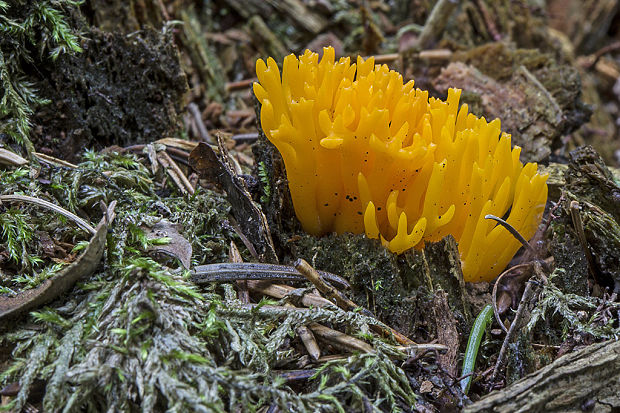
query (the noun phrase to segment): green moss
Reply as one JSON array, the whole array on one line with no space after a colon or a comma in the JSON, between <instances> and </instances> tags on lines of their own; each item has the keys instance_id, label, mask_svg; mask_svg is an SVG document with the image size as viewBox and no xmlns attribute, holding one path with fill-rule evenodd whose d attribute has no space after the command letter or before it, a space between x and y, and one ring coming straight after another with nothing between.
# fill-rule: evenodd
<instances>
[{"instance_id":1,"label":"green moss","mask_svg":"<svg viewBox=\"0 0 620 413\"><path fill-rule=\"evenodd\" d=\"M463 299L462 287L463 281L460 272L460 262L455 242L451 237L436 244L429 244L424 251L414 251L398 256L380 245L379 241L369 239L363 235L342 234L318 238L306 235L288 244L292 257L304 258L317 269L339 274L351 282L351 294L353 301L368 309L378 318L400 332L421 342L435 337L437 327L429 323L428 312L432 307L434 293L440 289L448 292L448 300L458 319L460 328L465 329L470 316L470 311Z\"/></svg>"},{"instance_id":2,"label":"green moss","mask_svg":"<svg viewBox=\"0 0 620 413\"><path fill-rule=\"evenodd\" d=\"M5 408L19 410L25 405L38 379L46 383L43 405L46 411L148 411L168 409L172 411L255 411L264 406L275 405L284 411L293 407L299 412L361 410L369 400L382 410L393 410L415 404L415 398L405 373L397 366L407 357L391 345L370 334L369 323L374 321L361 314L333 308L295 312L283 307L266 307L267 301L256 307L244 307L242 302L225 294L233 288L197 287L189 282L185 272L163 266L144 251L145 241L137 229L163 218L183 226L182 234L193 246L193 265L226 261L230 242L235 241L244 256L251 257L227 224L229 206L220 194L200 189L192 196L179 196L172 187L161 188L152 174L138 157L109 153L88 152L77 169L43 167L37 181L14 170L17 175L0 182L0 193L7 188L17 188L32 194L47 192L56 198L55 202L88 213L91 223L100 219L99 201L117 200L116 218L108 234L107 255L97 271L50 305L12 323L4 323L0 343L12 350L12 358L0 376L0 387L17 380L21 385L20 394ZM369 341L378 352L370 354L357 354L325 364L315 378L308 380L303 391L297 390L276 371L296 368L300 343L294 334L296 327L316 322L357 333ZM73 195L67 197L57 188L69 188ZM32 222L48 215L27 216ZM383 264L393 259L385 252ZM156 195L163 192L171 194L166 198Z\"/></svg>"},{"instance_id":3,"label":"green moss","mask_svg":"<svg viewBox=\"0 0 620 413\"><path fill-rule=\"evenodd\" d=\"M75 29L68 23L67 14L78 6L81 1L63 0L58 1L46 0L29 1L21 0L13 0L9 2L0 1L0 81L2 92L0 92L0 140L4 134L16 142L24 145L30 153L34 148L30 142L31 119L36 107L50 102L38 95L35 79L26 74L30 65L50 59L55 60L62 54L82 51Z\"/></svg>"}]
</instances>

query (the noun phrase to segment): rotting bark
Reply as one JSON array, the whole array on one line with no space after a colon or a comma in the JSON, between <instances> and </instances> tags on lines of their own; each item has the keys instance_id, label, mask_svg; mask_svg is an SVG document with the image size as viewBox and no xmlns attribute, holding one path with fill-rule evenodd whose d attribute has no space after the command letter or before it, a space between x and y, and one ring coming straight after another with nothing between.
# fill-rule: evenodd
<instances>
[{"instance_id":1,"label":"rotting bark","mask_svg":"<svg viewBox=\"0 0 620 413\"><path fill-rule=\"evenodd\" d=\"M561 137L577 128L589 118L591 110L580 101L581 85L577 70L567 65L558 63L548 55L535 50L513 49L501 43L492 43L465 52L455 53L451 62L434 81L433 85L439 92L446 93L448 88L455 87L463 89L462 101L469 104L470 110L477 115L483 115L490 120L496 118L501 119L502 129L512 135L512 143L522 147L521 159L538 162L546 159L553 149L561 146Z\"/></svg>"},{"instance_id":2,"label":"rotting bark","mask_svg":"<svg viewBox=\"0 0 620 413\"><path fill-rule=\"evenodd\" d=\"M233 213L239 224L258 254L260 262L277 263L278 258L276 254L266 218L259 207L254 203L243 181L233 169L228 158L228 153L224 147L220 138L218 136L219 148L219 157L210 146L201 143L191 152L189 160L190 164L199 174L224 188L232 207Z\"/></svg>"},{"instance_id":3,"label":"rotting bark","mask_svg":"<svg viewBox=\"0 0 620 413\"><path fill-rule=\"evenodd\" d=\"M563 291L575 293L584 296L588 296L588 275L602 287L607 287L620 293L620 228L617 223L620 218L620 188L613 174L606 166L598 154L590 147L584 147L570 153L570 163L566 169L562 194L553 213L551 224L551 237L550 249L554 257L556 267L566 269L564 275L553 282Z\"/></svg>"},{"instance_id":4,"label":"rotting bark","mask_svg":"<svg viewBox=\"0 0 620 413\"><path fill-rule=\"evenodd\" d=\"M33 142L39 152L56 156L64 160L75 161L85 147L98 149L113 145L124 146L131 143L150 142L173 134L180 129L180 117L184 96L187 91L187 81L179 63L177 50L171 39L151 30L145 30L130 37L115 33L102 32L94 27L84 34L84 52L73 56L63 55L53 64L38 69L42 76L41 95L53 103L42 108L33 119L36 126Z\"/></svg>"},{"instance_id":5,"label":"rotting bark","mask_svg":"<svg viewBox=\"0 0 620 413\"><path fill-rule=\"evenodd\" d=\"M589 52L597 50L604 41L610 26L613 24L613 20L620 4L615 0L551 0L547 2L548 6L549 24L550 26L567 34L576 50L582 53Z\"/></svg>"},{"instance_id":6,"label":"rotting bark","mask_svg":"<svg viewBox=\"0 0 620 413\"><path fill-rule=\"evenodd\" d=\"M540 173L548 173L549 177L547 181L549 192L549 199L556 201L561 197L561 190L566 184L566 173L568 168L568 164L550 163L546 166L544 165L539 165L539 169ZM620 183L620 168L615 168L607 166L607 169L611 172L613 179Z\"/></svg>"},{"instance_id":7,"label":"rotting bark","mask_svg":"<svg viewBox=\"0 0 620 413\"><path fill-rule=\"evenodd\" d=\"M589 346L560 358L549 365L529 375L500 391L496 391L464 409L465 412L543 411L548 412L585 411L610 412L620 409L620 360L620 341L607 341Z\"/></svg>"},{"instance_id":8,"label":"rotting bark","mask_svg":"<svg viewBox=\"0 0 620 413\"><path fill-rule=\"evenodd\" d=\"M452 377L457 377L457 363L459 347L459 335L456 327L458 323L453 314L448 304L447 295L446 291L440 291L435 295L434 306L434 313L437 325L437 339L438 343L446 345L448 350L438 356L438 364L442 366Z\"/></svg>"},{"instance_id":9,"label":"rotting bark","mask_svg":"<svg viewBox=\"0 0 620 413\"><path fill-rule=\"evenodd\" d=\"M583 200L596 204L613 216L616 221L620 221L620 186L618 180L607 167L598 153L590 146L586 146L571 152L569 156L570 161L566 176L567 188L568 190Z\"/></svg>"}]
</instances>

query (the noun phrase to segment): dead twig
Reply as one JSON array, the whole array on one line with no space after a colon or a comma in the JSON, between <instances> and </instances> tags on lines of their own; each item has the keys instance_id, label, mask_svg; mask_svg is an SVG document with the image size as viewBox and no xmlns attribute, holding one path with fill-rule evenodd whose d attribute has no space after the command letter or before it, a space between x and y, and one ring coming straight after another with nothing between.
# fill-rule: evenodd
<instances>
[{"instance_id":1,"label":"dead twig","mask_svg":"<svg viewBox=\"0 0 620 413\"><path fill-rule=\"evenodd\" d=\"M239 134L233 135L232 138L235 142L253 142L257 140L259 135L255 132L256 133L251 133Z\"/></svg>"},{"instance_id":2,"label":"dead twig","mask_svg":"<svg viewBox=\"0 0 620 413\"><path fill-rule=\"evenodd\" d=\"M306 350L312 359L316 361L321 357L321 351L315 337L311 329L306 326L300 326L296 328L296 332L300 338Z\"/></svg>"},{"instance_id":3,"label":"dead twig","mask_svg":"<svg viewBox=\"0 0 620 413\"><path fill-rule=\"evenodd\" d=\"M229 282L239 280L284 281L306 281L307 278L301 274L296 268L290 266L282 265L259 263L247 263L219 263L197 266L193 269L191 278L194 283L199 284L205 284L215 282ZM318 278L325 278L345 288L351 287L348 282L337 275L321 271L317 273Z\"/></svg>"},{"instance_id":4,"label":"dead twig","mask_svg":"<svg viewBox=\"0 0 620 413\"><path fill-rule=\"evenodd\" d=\"M417 49L422 49L428 46L437 40L439 36L443 32L452 13L461 1L458 0L439 0L435 5L424 25L422 32L419 37L416 44Z\"/></svg>"},{"instance_id":5,"label":"dead twig","mask_svg":"<svg viewBox=\"0 0 620 413\"><path fill-rule=\"evenodd\" d=\"M59 206L47 201L41 199L23 195L0 195L0 202L22 202L31 203L54 211L62 215L76 223L81 228L87 231L91 234L95 234L96 230L88 223L79 217Z\"/></svg>"},{"instance_id":6,"label":"dead twig","mask_svg":"<svg viewBox=\"0 0 620 413\"><path fill-rule=\"evenodd\" d=\"M530 313L541 289L544 279L540 262L535 261L532 265L534 266L535 275L528 281L513 321L507 333L499 353L491 378L490 383L494 383L498 375L506 360L510 345L518 332L529 319Z\"/></svg>"},{"instance_id":7,"label":"dead twig","mask_svg":"<svg viewBox=\"0 0 620 413\"><path fill-rule=\"evenodd\" d=\"M319 291L335 301L337 306L347 311L351 311L359 308L359 306L347 298L335 288L327 283L315 269L303 259L298 259L294 265L297 270L316 287Z\"/></svg>"},{"instance_id":8,"label":"dead twig","mask_svg":"<svg viewBox=\"0 0 620 413\"><path fill-rule=\"evenodd\" d=\"M198 107L195 103L191 102L193 103L189 103L187 107L193 118L196 124L199 134L200 138L205 142L211 144L215 144L215 142L209 133L202 119L202 116Z\"/></svg>"},{"instance_id":9,"label":"dead twig","mask_svg":"<svg viewBox=\"0 0 620 413\"><path fill-rule=\"evenodd\" d=\"M494 311L495 318L498 323L501 327L504 332L508 334L508 330L502 321L500 317L499 312L497 306L497 294L498 286L501 285L501 282L504 276L514 271L531 266L531 263L524 263L510 268L500 274L500 275L495 282L492 293L492 303Z\"/></svg>"},{"instance_id":10,"label":"dead twig","mask_svg":"<svg viewBox=\"0 0 620 413\"><path fill-rule=\"evenodd\" d=\"M164 151L159 151L156 156L158 161L163 167L182 193L188 193L191 195L193 195L195 191L193 187L185 175L181 170L174 160Z\"/></svg>"},{"instance_id":11,"label":"dead twig","mask_svg":"<svg viewBox=\"0 0 620 413\"><path fill-rule=\"evenodd\" d=\"M67 161L63 160L44 154L36 152L33 152L33 154L39 161L55 166L68 167L66 168L77 169L78 166Z\"/></svg>"},{"instance_id":12,"label":"dead twig","mask_svg":"<svg viewBox=\"0 0 620 413\"><path fill-rule=\"evenodd\" d=\"M249 79L244 79L240 81L226 83L225 88L227 92L229 92L246 89L252 87L253 83L258 81L258 79L256 78L251 78Z\"/></svg>"},{"instance_id":13,"label":"dead twig","mask_svg":"<svg viewBox=\"0 0 620 413\"><path fill-rule=\"evenodd\" d=\"M273 284L262 281L251 280L253 281L248 281L248 288L252 291L260 293L264 295L280 299L290 295L295 294L296 288L288 285ZM305 294L300 298L299 303L307 307L325 307L333 305L332 302L316 294L309 293L311 294Z\"/></svg>"},{"instance_id":14,"label":"dead twig","mask_svg":"<svg viewBox=\"0 0 620 413\"><path fill-rule=\"evenodd\" d=\"M162 14L162 16L166 22L171 20L170 16L164 4L163 0L157 0L157 3L159 7Z\"/></svg>"},{"instance_id":15,"label":"dead twig","mask_svg":"<svg viewBox=\"0 0 620 413\"><path fill-rule=\"evenodd\" d=\"M248 281L248 288L253 291L269 296L280 299L285 298L286 296L294 294L297 289L293 287L285 285L269 284L262 281ZM426 346L417 344L405 336L393 329L387 326L371 324L369 327L372 331L385 336L392 336L402 346L401 349L413 349L417 346ZM332 302L316 294L305 294L300 298L300 303L307 307L325 307L333 305ZM444 345L435 345L439 349L445 349Z\"/></svg>"},{"instance_id":16,"label":"dead twig","mask_svg":"<svg viewBox=\"0 0 620 413\"><path fill-rule=\"evenodd\" d=\"M314 361L318 360L320 358L321 352L315 337L311 330L305 325L299 325L295 330L306 350L310 356ZM287 307L294 307L292 304L288 303L284 305Z\"/></svg>"},{"instance_id":17,"label":"dead twig","mask_svg":"<svg viewBox=\"0 0 620 413\"><path fill-rule=\"evenodd\" d=\"M360 308L357 304L345 297L342 293L326 282L321 278L319 272L302 259L298 259L295 264L295 268L307 278L318 290L329 298L333 299L338 306L343 309L348 311L352 311ZM415 344L413 341L390 327L378 325L371 325L371 329L377 333L386 336L392 336L400 345L408 345ZM374 315L367 309L361 308L361 313L374 319Z\"/></svg>"},{"instance_id":18,"label":"dead twig","mask_svg":"<svg viewBox=\"0 0 620 413\"><path fill-rule=\"evenodd\" d=\"M393 62L399 59L402 56L398 53L390 53L392 54L375 55L373 56L375 60L375 64L385 64Z\"/></svg>"},{"instance_id":19,"label":"dead twig","mask_svg":"<svg viewBox=\"0 0 620 413\"><path fill-rule=\"evenodd\" d=\"M409 355L413 355L417 352L436 351L444 352L448 350L448 346L441 344L429 343L427 344L413 344L401 346L396 346L397 349Z\"/></svg>"},{"instance_id":20,"label":"dead twig","mask_svg":"<svg viewBox=\"0 0 620 413\"><path fill-rule=\"evenodd\" d=\"M237 234L252 256L256 261L260 260L259 256L254 246L243 232L239 225L234 218L230 217L229 221L224 225L228 225Z\"/></svg>"},{"instance_id":21,"label":"dead twig","mask_svg":"<svg viewBox=\"0 0 620 413\"><path fill-rule=\"evenodd\" d=\"M0 163L3 164L20 166L24 165L28 163L28 161L22 157L4 148L0 148Z\"/></svg>"},{"instance_id":22,"label":"dead twig","mask_svg":"<svg viewBox=\"0 0 620 413\"><path fill-rule=\"evenodd\" d=\"M163 138L153 142L155 143L165 145L167 150L171 148L176 148L180 150L185 151L191 152L197 145L198 147L198 142L194 141L190 141L176 138Z\"/></svg>"},{"instance_id":23,"label":"dead twig","mask_svg":"<svg viewBox=\"0 0 620 413\"><path fill-rule=\"evenodd\" d=\"M490 14L483 1L481 0L475 0L476 5L478 9L479 9L487 29L495 42L501 40L501 36L496 27L494 19Z\"/></svg>"},{"instance_id":24,"label":"dead twig","mask_svg":"<svg viewBox=\"0 0 620 413\"><path fill-rule=\"evenodd\" d=\"M313 331L314 335L335 346L350 352L358 351L369 352L375 351L370 344L356 338L316 323L313 323L307 326ZM317 311L310 308L305 308L289 307L270 305L245 304L240 307L249 310L248 314L252 314L252 316L277 317L293 312L302 313Z\"/></svg>"},{"instance_id":25,"label":"dead twig","mask_svg":"<svg viewBox=\"0 0 620 413\"><path fill-rule=\"evenodd\" d=\"M439 61L449 61L452 56L453 52L448 49L429 49L427 50L423 50L415 54L416 57L422 59L426 60ZM375 64L386 64L391 63L400 59L402 55L399 53L393 53L389 54L377 55L372 56L375 60Z\"/></svg>"},{"instance_id":26,"label":"dead twig","mask_svg":"<svg viewBox=\"0 0 620 413\"><path fill-rule=\"evenodd\" d=\"M355 351L368 352L375 352L371 345L363 341L333 329L321 325L316 323L313 323L308 326L316 336L329 343L344 350L352 352Z\"/></svg>"},{"instance_id":27,"label":"dead twig","mask_svg":"<svg viewBox=\"0 0 620 413\"><path fill-rule=\"evenodd\" d=\"M187 166L189 166L189 152L175 148L171 147L166 147L166 151L169 155L174 161L180 162Z\"/></svg>"},{"instance_id":28,"label":"dead twig","mask_svg":"<svg viewBox=\"0 0 620 413\"><path fill-rule=\"evenodd\" d=\"M601 57L608 53L610 53L620 49L620 41L616 41L612 43L601 48L591 55L588 59L588 63L583 67L589 70L598 63Z\"/></svg>"},{"instance_id":29,"label":"dead twig","mask_svg":"<svg viewBox=\"0 0 620 413\"><path fill-rule=\"evenodd\" d=\"M249 291L248 287L247 280L239 280L236 282L238 289L238 297L241 302L245 304L250 303ZM243 260L239 251L234 241L230 242L229 256L229 260L233 263L242 263Z\"/></svg>"}]
</instances>

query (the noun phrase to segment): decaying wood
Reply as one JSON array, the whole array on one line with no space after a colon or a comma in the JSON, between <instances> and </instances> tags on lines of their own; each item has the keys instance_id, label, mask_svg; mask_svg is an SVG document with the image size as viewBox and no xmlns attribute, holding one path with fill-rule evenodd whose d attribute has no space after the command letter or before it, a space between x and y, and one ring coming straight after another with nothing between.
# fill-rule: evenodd
<instances>
[{"instance_id":1,"label":"decaying wood","mask_svg":"<svg viewBox=\"0 0 620 413\"><path fill-rule=\"evenodd\" d=\"M438 363L449 373L456 378L457 374L457 361L459 349L459 336L457 328L457 322L448 304L447 295L446 291L439 291L435 294L433 308L437 326L437 339L438 343L445 345L447 351L444 352L438 356Z\"/></svg>"},{"instance_id":2,"label":"decaying wood","mask_svg":"<svg viewBox=\"0 0 620 413\"><path fill-rule=\"evenodd\" d=\"M549 365L527 376L504 389L492 393L466 408L464 412L502 412L507 411L538 412L543 411L547 412L586 411L608 412L620 410L620 361L620 341L606 341L606 342L594 344L559 358Z\"/></svg>"},{"instance_id":3,"label":"decaying wood","mask_svg":"<svg viewBox=\"0 0 620 413\"><path fill-rule=\"evenodd\" d=\"M490 119L497 118L501 119L503 129L511 133L513 143L522 147L522 158L532 161L539 161L547 158L551 152L550 148L553 140L560 137L559 129L563 114L556 101L524 66L515 71L513 78L507 82L500 82L484 74L474 67L460 62L454 62L449 65L434 82L434 86L445 94L449 88L459 88L478 95L484 112ZM524 111L525 106L532 109Z\"/></svg>"},{"instance_id":4,"label":"decaying wood","mask_svg":"<svg viewBox=\"0 0 620 413\"><path fill-rule=\"evenodd\" d=\"M220 136L218 136L219 150L219 155L207 144L201 143L190 154L190 166L204 177L222 186L225 190L234 215L244 233L252 243L259 255L262 262L278 263L278 259L275 250L266 218L261 210L254 202L243 181L234 170L225 147Z\"/></svg>"},{"instance_id":5,"label":"decaying wood","mask_svg":"<svg viewBox=\"0 0 620 413\"><path fill-rule=\"evenodd\" d=\"M0 320L16 316L26 311L53 300L73 286L77 280L85 276L92 274L98 266L105 249L107 230L109 225L114 218L114 209L117 201L113 201L107 209L106 213L96 228L95 235L92 237L88 246L80 256L71 264L56 275L46 280L36 288L24 291L13 297L0 297Z\"/></svg>"},{"instance_id":6,"label":"decaying wood","mask_svg":"<svg viewBox=\"0 0 620 413\"><path fill-rule=\"evenodd\" d=\"M439 0L435 5L431 12L417 41L417 48L420 49L427 47L433 42L438 40L439 35L444 31L450 17L460 1L458 0Z\"/></svg>"}]
</instances>

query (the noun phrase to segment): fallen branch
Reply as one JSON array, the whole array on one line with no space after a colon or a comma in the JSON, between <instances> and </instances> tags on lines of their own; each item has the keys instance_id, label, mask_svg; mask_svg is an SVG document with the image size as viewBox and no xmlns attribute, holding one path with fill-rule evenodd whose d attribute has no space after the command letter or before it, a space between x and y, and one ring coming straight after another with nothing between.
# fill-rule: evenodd
<instances>
[{"instance_id":1,"label":"fallen branch","mask_svg":"<svg viewBox=\"0 0 620 413\"><path fill-rule=\"evenodd\" d=\"M606 341L606 342L594 344L559 358L549 365L529 375L500 391L495 391L465 409L464 412L535 411L555 412L576 411L617 411L620 407L620 398L617 393L620 383L620 341Z\"/></svg>"}]
</instances>

